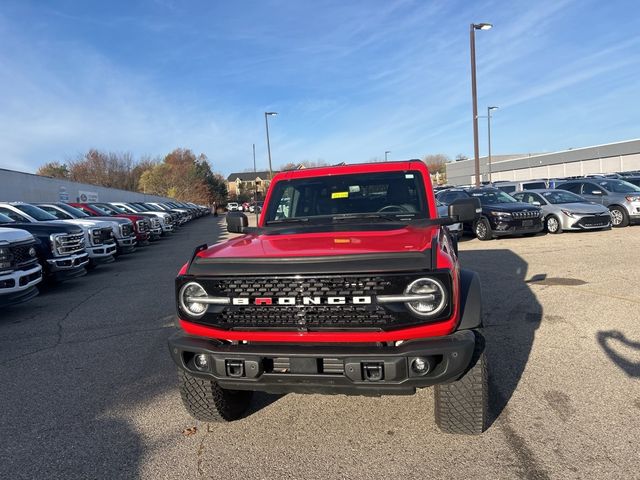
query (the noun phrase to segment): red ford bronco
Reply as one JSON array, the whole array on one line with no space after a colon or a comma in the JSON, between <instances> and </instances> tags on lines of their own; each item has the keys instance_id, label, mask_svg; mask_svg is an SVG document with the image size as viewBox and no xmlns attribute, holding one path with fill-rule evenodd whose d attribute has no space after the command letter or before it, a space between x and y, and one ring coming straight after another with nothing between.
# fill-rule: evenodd
<instances>
[{"instance_id":1,"label":"red ford bronco","mask_svg":"<svg viewBox=\"0 0 640 480\"><path fill-rule=\"evenodd\" d=\"M412 394L419 388L434 386L436 423L447 433L479 434L487 427L488 385L482 328L480 282L476 273L460 268L455 241L444 226L456 222L470 222L479 217L480 205L476 198L459 199L449 206L448 217L439 219L428 170L422 161L407 161L314 168L281 173L273 177L257 227L248 227L248 218L238 211L227 214L228 231L244 234L218 245L197 247L190 261L183 266L176 280L176 303L181 331L169 340L171 354L179 369L181 397L190 414L201 421L229 421L241 417L249 406L253 391L379 395Z\"/></svg>"}]
</instances>

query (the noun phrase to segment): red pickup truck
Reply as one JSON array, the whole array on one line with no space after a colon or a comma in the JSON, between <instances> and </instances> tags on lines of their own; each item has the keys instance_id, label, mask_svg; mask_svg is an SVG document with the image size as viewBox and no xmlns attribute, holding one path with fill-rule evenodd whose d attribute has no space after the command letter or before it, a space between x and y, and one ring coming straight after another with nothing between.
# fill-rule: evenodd
<instances>
[{"instance_id":1,"label":"red pickup truck","mask_svg":"<svg viewBox=\"0 0 640 480\"><path fill-rule=\"evenodd\" d=\"M169 339L170 352L179 369L180 389L184 405L195 418L205 421L230 421L245 414L254 391L380 395L411 394L419 388L434 386L436 423L445 433L478 434L486 429L488 402L487 369L482 328L480 283L477 274L460 267L456 243L445 226L457 222L469 222L479 217L480 203L474 198L457 200L450 205L447 218L439 218L428 171L423 161L408 161L326 167L285 172L275 176L268 191L257 227L249 227L246 215L235 211L227 214L228 231L244 234L216 246L199 246L176 278L176 303L181 331Z\"/></svg>"},{"instance_id":2,"label":"red pickup truck","mask_svg":"<svg viewBox=\"0 0 640 480\"><path fill-rule=\"evenodd\" d=\"M70 203L70 205L79 209L91 216L99 216L103 217L108 216L126 218L132 221L134 232L136 236L137 245L139 246L148 244L151 235L150 231L151 227L148 219L141 215L129 214L117 214L101 209L99 205L88 203Z\"/></svg>"}]
</instances>

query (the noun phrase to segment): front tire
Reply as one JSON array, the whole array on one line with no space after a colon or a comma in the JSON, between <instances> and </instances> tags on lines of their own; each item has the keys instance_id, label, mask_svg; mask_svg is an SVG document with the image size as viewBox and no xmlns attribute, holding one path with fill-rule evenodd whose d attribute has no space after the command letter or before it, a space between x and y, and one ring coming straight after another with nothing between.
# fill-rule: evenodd
<instances>
[{"instance_id":1,"label":"front tire","mask_svg":"<svg viewBox=\"0 0 640 480\"><path fill-rule=\"evenodd\" d=\"M555 216L554 215L550 215L546 220L545 224L547 232L553 234L558 234L563 232L560 220Z\"/></svg>"},{"instance_id":2,"label":"front tire","mask_svg":"<svg viewBox=\"0 0 640 480\"><path fill-rule=\"evenodd\" d=\"M435 421L442 432L454 434L477 435L482 433L487 429L489 404L488 379L487 361L484 349L484 338L476 331L476 344L471 364L472 365L462 377L456 381L451 383L434 386L435 408Z\"/></svg>"},{"instance_id":3,"label":"front tire","mask_svg":"<svg viewBox=\"0 0 640 480\"><path fill-rule=\"evenodd\" d=\"M481 218L475 223L474 228L474 232L476 236L479 240L484 241L491 240L493 237L491 227L488 220L485 218Z\"/></svg>"},{"instance_id":4,"label":"front tire","mask_svg":"<svg viewBox=\"0 0 640 480\"><path fill-rule=\"evenodd\" d=\"M621 207L617 206L613 206L609 208L611 216L611 223L614 228L627 227L629 224L629 217L625 209Z\"/></svg>"},{"instance_id":5,"label":"front tire","mask_svg":"<svg viewBox=\"0 0 640 480\"><path fill-rule=\"evenodd\" d=\"M183 404L191 416L198 420L205 422L224 422L236 420L246 412L250 404L253 395L253 391L244 391L223 389L216 382L199 378L191 375L179 369L179 388Z\"/></svg>"}]
</instances>

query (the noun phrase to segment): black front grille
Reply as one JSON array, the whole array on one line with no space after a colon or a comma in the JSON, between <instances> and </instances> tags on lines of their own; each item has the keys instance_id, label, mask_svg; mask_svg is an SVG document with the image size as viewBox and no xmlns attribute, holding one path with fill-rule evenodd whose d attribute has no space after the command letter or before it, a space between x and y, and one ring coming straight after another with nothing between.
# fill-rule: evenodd
<instances>
[{"instance_id":1,"label":"black front grille","mask_svg":"<svg viewBox=\"0 0 640 480\"><path fill-rule=\"evenodd\" d=\"M318 328L339 328L380 329L394 323L396 318L381 307L373 307L369 308L357 305L342 305L338 308L331 306L299 307L295 306L263 306L259 307L253 306L224 310L220 315L221 323L228 328L250 328L256 326L264 328L290 328L295 327Z\"/></svg>"},{"instance_id":2,"label":"black front grille","mask_svg":"<svg viewBox=\"0 0 640 480\"><path fill-rule=\"evenodd\" d=\"M445 286L447 292L451 293L451 282L449 274L444 272L420 273L371 276L322 276L218 278L198 279L210 297L249 298L251 305L210 305L206 314L196 321L223 329L258 330L385 330L440 320L450 317L451 311L449 303L442 313L436 318L426 320L415 316L402 304L377 304L375 298L379 295L401 295L409 283L423 276L437 277ZM345 304L330 305L326 303L327 297L345 297ZM302 299L307 297L320 297L321 305L304 305ZM357 304L352 302L352 297L373 297L370 304ZM296 298L295 305L278 305L278 298ZM272 305L255 305L255 298L272 299ZM178 279L178 291L188 278Z\"/></svg>"},{"instance_id":3,"label":"black front grille","mask_svg":"<svg viewBox=\"0 0 640 480\"><path fill-rule=\"evenodd\" d=\"M517 219L526 219L537 218L541 215L540 214L538 210L522 210L524 211L520 211L512 212L512 218Z\"/></svg>"},{"instance_id":4,"label":"black front grille","mask_svg":"<svg viewBox=\"0 0 640 480\"><path fill-rule=\"evenodd\" d=\"M37 255L31 256L29 252L34 247L32 242L28 244L18 245L10 247L12 258L12 266L17 267L23 267L28 265L37 262Z\"/></svg>"},{"instance_id":5,"label":"black front grille","mask_svg":"<svg viewBox=\"0 0 640 480\"><path fill-rule=\"evenodd\" d=\"M588 216L584 217L578 221L578 225L585 227L604 227L610 224L611 217L607 214L608 215L600 215Z\"/></svg>"},{"instance_id":6,"label":"black front grille","mask_svg":"<svg viewBox=\"0 0 640 480\"><path fill-rule=\"evenodd\" d=\"M93 244L96 245L110 244L112 239L112 230L109 228L102 228L100 229L94 229L92 232Z\"/></svg>"},{"instance_id":7,"label":"black front grille","mask_svg":"<svg viewBox=\"0 0 640 480\"><path fill-rule=\"evenodd\" d=\"M215 295L237 297L263 296L274 297L283 297L297 294L309 296L319 295L332 296L346 296L380 294L391 285L391 280L381 277L370 276L366 277L315 277L285 278L234 278L215 281L211 281L207 284L217 293L209 293Z\"/></svg>"}]
</instances>

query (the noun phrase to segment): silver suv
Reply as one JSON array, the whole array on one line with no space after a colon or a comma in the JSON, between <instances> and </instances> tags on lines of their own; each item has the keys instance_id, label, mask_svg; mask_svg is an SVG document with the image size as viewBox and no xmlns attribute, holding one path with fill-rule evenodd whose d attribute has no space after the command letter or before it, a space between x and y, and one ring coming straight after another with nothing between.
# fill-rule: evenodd
<instances>
[{"instance_id":1,"label":"silver suv","mask_svg":"<svg viewBox=\"0 0 640 480\"><path fill-rule=\"evenodd\" d=\"M626 227L631 223L640 222L640 188L628 182L618 179L600 178L598 179L588 179L572 180L558 185L557 188L570 191L579 195L590 201L602 204L609 208L613 227Z\"/></svg>"}]
</instances>

